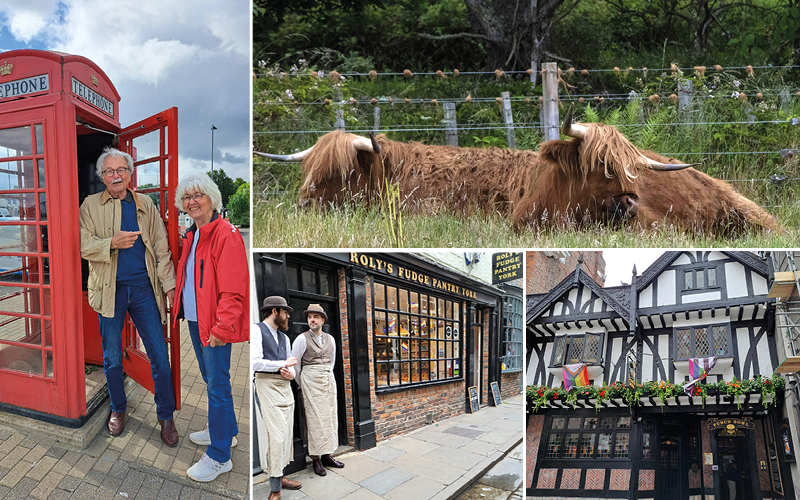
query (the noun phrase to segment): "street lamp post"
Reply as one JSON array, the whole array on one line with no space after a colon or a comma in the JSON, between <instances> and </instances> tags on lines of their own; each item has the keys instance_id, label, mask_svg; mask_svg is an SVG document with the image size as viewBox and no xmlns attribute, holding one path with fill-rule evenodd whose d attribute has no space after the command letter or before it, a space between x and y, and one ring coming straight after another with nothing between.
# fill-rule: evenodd
<instances>
[{"instance_id":1,"label":"street lamp post","mask_svg":"<svg viewBox=\"0 0 800 500\"><path fill-rule=\"evenodd\" d=\"M213 167L214 153L214 131L218 129L212 124L211 130L212 136L211 146L212 150L211 159L211 169L212 177L213 179L214 165Z\"/></svg>"}]
</instances>

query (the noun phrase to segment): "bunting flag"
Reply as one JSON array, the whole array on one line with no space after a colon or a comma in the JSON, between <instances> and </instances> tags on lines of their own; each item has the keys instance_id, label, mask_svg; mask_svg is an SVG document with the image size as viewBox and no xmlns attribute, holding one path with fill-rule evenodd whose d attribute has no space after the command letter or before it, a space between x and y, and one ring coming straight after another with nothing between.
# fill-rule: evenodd
<instances>
[{"instance_id":1,"label":"bunting flag","mask_svg":"<svg viewBox=\"0 0 800 500\"><path fill-rule=\"evenodd\" d=\"M586 368L586 364L580 363L582 364L563 365L563 372L565 389L569 390L574 386L580 387L589 385L588 372Z\"/></svg>"},{"instance_id":2,"label":"bunting flag","mask_svg":"<svg viewBox=\"0 0 800 500\"><path fill-rule=\"evenodd\" d=\"M689 373L692 380L683 385L686 394L691 396L696 384L707 377L708 373L715 365L719 357L700 358L689 358Z\"/></svg>"}]
</instances>

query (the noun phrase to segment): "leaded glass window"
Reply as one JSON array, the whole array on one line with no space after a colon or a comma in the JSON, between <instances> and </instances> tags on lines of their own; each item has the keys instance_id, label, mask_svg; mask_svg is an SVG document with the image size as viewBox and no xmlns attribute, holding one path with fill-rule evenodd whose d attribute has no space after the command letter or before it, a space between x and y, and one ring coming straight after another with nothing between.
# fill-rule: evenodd
<instances>
[{"instance_id":1,"label":"leaded glass window","mask_svg":"<svg viewBox=\"0 0 800 500\"><path fill-rule=\"evenodd\" d=\"M578 363L583 360L583 355L585 339L584 337L573 337L571 344L569 358L570 364Z\"/></svg>"},{"instance_id":2,"label":"leaded glass window","mask_svg":"<svg viewBox=\"0 0 800 500\"><path fill-rule=\"evenodd\" d=\"M690 358L696 358L714 356L719 356L724 357L731 356L731 344L729 328L729 324L689 327L685 327L674 330L676 360L686 360Z\"/></svg>"},{"instance_id":3,"label":"leaded glass window","mask_svg":"<svg viewBox=\"0 0 800 500\"><path fill-rule=\"evenodd\" d=\"M572 433L570 434L566 434L564 446L564 453L563 458L577 458L578 436L580 435L576 433Z\"/></svg>"},{"instance_id":4,"label":"leaded glass window","mask_svg":"<svg viewBox=\"0 0 800 500\"><path fill-rule=\"evenodd\" d=\"M554 341L552 362L551 366L560 366L564 364L575 364L579 363L594 364L602 363L603 343L603 333L587 333L582 335L568 335L556 337Z\"/></svg>"},{"instance_id":5,"label":"leaded glass window","mask_svg":"<svg viewBox=\"0 0 800 500\"><path fill-rule=\"evenodd\" d=\"M594 416L580 417L551 417L549 424L547 442L547 453L545 458L575 458L579 459L608 458L618 458L627 459L629 455L630 430L632 421L630 415L599 417Z\"/></svg>"},{"instance_id":6,"label":"leaded glass window","mask_svg":"<svg viewBox=\"0 0 800 500\"><path fill-rule=\"evenodd\" d=\"M627 458L629 453L629 433L625 432L616 432L615 447L614 458Z\"/></svg>"},{"instance_id":7,"label":"leaded glass window","mask_svg":"<svg viewBox=\"0 0 800 500\"><path fill-rule=\"evenodd\" d=\"M560 447L562 435L560 434L551 434L548 443L547 454L547 458L558 458L560 454Z\"/></svg>"},{"instance_id":8,"label":"leaded glass window","mask_svg":"<svg viewBox=\"0 0 800 500\"><path fill-rule=\"evenodd\" d=\"M583 434L581 437L581 445L580 458L592 458L594 453L596 435L592 433L593 434Z\"/></svg>"},{"instance_id":9,"label":"leaded glass window","mask_svg":"<svg viewBox=\"0 0 800 500\"><path fill-rule=\"evenodd\" d=\"M682 291L700 290L717 287L717 272L716 265L713 266L683 271Z\"/></svg>"},{"instance_id":10,"label":"leaded glass window","mask_svg":"<svg viewBox=\"0 0 800 500\"><path fill-rule=\"evenodd\" d=\"M518 371L522 370L523 356L523 305L521 296L506 295L503 300L504 302L504 316L502 348L502 371L507 372ZM456 302L455 307L459 306Z\"/></svg>"},{"instance_id":11,"label":"leaded glass window","mask_svg":"<svg viewBox=\"0 0 800 500\"><path fill-rule=\"evenodd\" d=\"M600 335L587 334L585 344L584 360L587 362L597 362L599 358L600 350Z\"/></svg>"}]
</instances>

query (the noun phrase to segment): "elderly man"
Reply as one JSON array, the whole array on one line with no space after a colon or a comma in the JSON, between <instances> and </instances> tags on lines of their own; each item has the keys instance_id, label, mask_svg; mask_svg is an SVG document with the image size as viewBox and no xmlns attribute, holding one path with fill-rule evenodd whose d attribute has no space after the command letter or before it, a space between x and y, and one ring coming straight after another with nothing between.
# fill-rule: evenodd
<instances>
[{"instance_id":1,"label":"elderly man","mask_svg":"<svg viewBox=\"0 0 800 500\"><path fill-rule=\"evenodd\" d=\"M296 368L296 378L302 391L308 435L308 448L315 474L322 476L326 475L326 467L343 468L344 464L330 456L338 446L337 389L333 372L335 360L335 349L333 336L322 331L322 326L327 320L327 315L320 304L311 304L304 312L310 329L296 338L292 350L292 356L298 360Z\"/></svg>"},{"instance_id":2,"label":"elderly man","mask_svg":"<svg viewBox=\"0 0 800 500\"><path fill-rule=\"evenodd\" d=\"M283 470L292 461L292 440L295 405L290 383L295 377L294 367L297 363L297 359L291 356L290 341L282 330L288 330L290 314L293 310L281 296L270 296L265 299L260 310L262 321L252 326L251 333L251 362L255 377L255 384L264 423L269 477L271 493L268 500L280 500L282 487L289 489L300 489L302 484L284 477Z\"/></svg>"},{"instance_id":3,"label":"elderly man","mask_svg":"<svg viewBox=\"0 0 800 500\"><path fill-rule=\"evenodd\" d=\"M123 382L122 349L122 332L126 314L130 315L150 359L155 388L155 397L162 441L170 447L178 445L178 435L173 419L176 404L171 380L169 360L163 330L167 320L165 294L171 304L174 295L175 275L164 225L157 209L149 197L135 193L128 188L133 168L133 160L130 155L112 148L105 148L96 165L97 173L107 188L102 192L86 197L80 209L81 243L81 256L89 262L88 299L90 305L98 314L103 353L104 369L111 402L111 414L107 425L111 435L118 436L123 432L127 402Z\"/></svg>"}]
</instances>

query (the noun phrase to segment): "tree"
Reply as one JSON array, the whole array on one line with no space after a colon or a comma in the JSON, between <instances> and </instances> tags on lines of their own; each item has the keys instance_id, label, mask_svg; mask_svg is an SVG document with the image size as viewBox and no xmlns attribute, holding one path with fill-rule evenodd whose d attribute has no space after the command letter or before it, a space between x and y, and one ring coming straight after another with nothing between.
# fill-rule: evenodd
<instances>
[{"instance_id":1,"label":"tree","mask_svg":"<svg viewBox=\"0 0 800 500\"><path fill-rule=\"evenodd\" d=\"M229 199L236 191L236 186L234 181L227 176L223 169L216 169L212 172L208 172L208 174L217 186L220 191L222 200L222 205L227 208Z\"/></svg>"},{"instance_id":2,"label":"tree","mask_svg":"<svg viewBox=\"0 0 800 500\"><path fill-rule=\"evenodd\" d=\"M231 197L228 207L230 211L230 220L232 224L244 227L249 227L250 223L250 184L245 182L246 183L241 184L235 193Z\"/></svg>"},{"instance_id":3,"label":"tree","mask_svg":"<svg viewBox=\"0 0 800 500\"><path fill-rule=\"evenodd\" d=\"M487 69L523 70L531 67L532 62L537 67L547 58L565 60L550 51L550 30L556 20L555 12L566 0L531 0L526 5L519 0L465 0L473 32L470 36L483 39L486 43L487 57ZM568 11L581 0L574 0Z\"/></svg>"}]
</instances>

